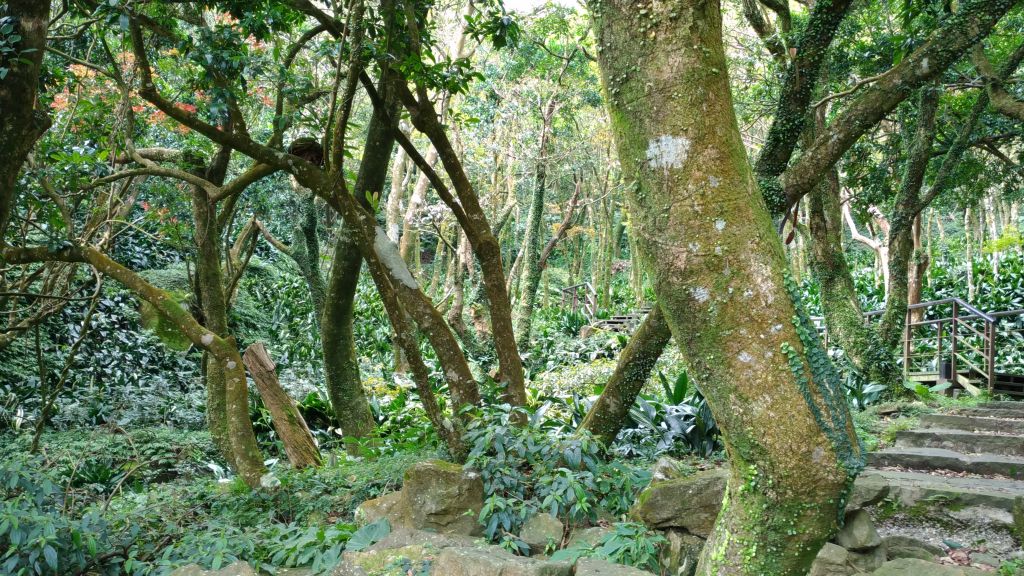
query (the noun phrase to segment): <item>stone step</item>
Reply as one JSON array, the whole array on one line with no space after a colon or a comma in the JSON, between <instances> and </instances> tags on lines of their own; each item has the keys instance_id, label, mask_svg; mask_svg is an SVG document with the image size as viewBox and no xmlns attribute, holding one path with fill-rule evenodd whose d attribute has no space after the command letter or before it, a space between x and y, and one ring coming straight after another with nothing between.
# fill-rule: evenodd
<instances>
[{"instance_id":1,"label":"stone step","mask_svg":"<svg viewBox=\"0 0 1024 576\"><path fill-rule=\"evenodd\" d=\"M921 416L920 421L922 427L933 429L947 429L969 431L981 431L1000 432L1013 434L1024 435L1024 420L980 417L951 414L929 414Z\"/></svg>"},{"instance_id":2,"label":"stone step","mask_svg":"<svg viewBox=\"0 0 1024 576\"><path fill-rule=\"evenodd\" d=\"M920 472L877 470L870 468L864 472L877 474L885 478L889 485L888 498L897 501L906 506L911 506L923 500L949 499L946 507L986 506L1013 513L1015 499L1024 498L1024 481L999 479L947 477Z\"/></svg>"},{"instance_id":3,"label":"stone step","mask_svg":"<svg viewBox=\"0 0 1024 576\"><path fill-rule=\"evenodd\" d=\"M1024 419L1024 411L1014 408L964 408L956 411L955 413L961 415L994 418L1019 419Z\"/></svg>"},{"instance_id":4,"label":"stone step","mask_svg":"<svg viewBox=\"0 0 1024 576\"><path fill-rule=\"evenodd\" d=\"M868 454L868 465L878 468L895 467L924 471L948 470L954 472L984 475L998 475L1024 481L1024 458L1011 456L984 454L978 455L969 455L942 448L891 448Z\"/></svg>"},{"instance_id":5,"label":"stone step","mask_svg":"<svg viewBox=\"0 0 1024 576\"><path fill-rule=\"evenodd\" d=\"M1022 418L1024 415L1024 402L1018 401L990 401L979 404L977 408L986 409L1005 409L1014 410L1020 413Z\"/></svg>"},{"instance_id":6,"label":"stone step","mask_svg":"<svg viewBox=\"0 0 1024 576\"><path fill-rule=\"evenodd\" d=\"M948 429L922 429L901 431L896 433L896 447L903 448L941 448L967 454L987 454L1013 456L1024 456L1024 437L1002 434L974 432Z\"/></svg>"}]
</instances>

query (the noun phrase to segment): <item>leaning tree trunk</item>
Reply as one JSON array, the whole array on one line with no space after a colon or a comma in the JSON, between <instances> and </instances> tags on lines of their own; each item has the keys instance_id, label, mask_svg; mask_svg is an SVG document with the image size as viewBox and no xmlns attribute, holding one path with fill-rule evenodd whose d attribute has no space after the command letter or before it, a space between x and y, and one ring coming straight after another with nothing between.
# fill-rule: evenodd
<instances>
[{"instance_id":1,"label":"leaning tree trunk","mask_svg":"<svg viewBox=\"0 0 1024 576\"><path fill-rule=\"evenodd\" d=\"M624 0L591 2L601 71L618 152L627 187L638 247L651 274L658 303L680 347L688 371L699 382L722 432L730 460L731 473L722 510L701 556L698 575L805 576L818 549L835 531L854 477L864 463L841 384L807 316L800 309L796 287L786 275L783 249L751 171L733 110L721 32L721 7L715 0L673 0L640 6Z\"/></svg>"},{"instance_id":2,"label":"leaning tree trunk","mask_svg":"<svg viewBox=\"0 0 1024 576\"><path fill-rule=\"evenodd\" d=\"M589 431L609 447L628 420L629 412L671 337L671 332L659 307L655 306L647 316L621 353L614 371L601 394L582 422L580 429Z\"/></svg>"},{"instance_id":3,"label":"leaning tree trunk","mask_svg":"<svg viewBox=\"0 0 1024 576\"><path fill-rule=\"evenodd\" d=\"M49 128L51 121L44 107L38 107L37 97L41 65L45 50L50 8L50 3L42 0L11 0L7 5L7 15L15 19L15 28L11 36L21 36L21 40L13 44L14 53L10 55L10 63L5 55L0 61L9 70L5 78L0 81L0 111L0 158L0 246L2 246L14 204L15 188L21 168L39 137ZM16 57L20 62L14 63Z\"/></svg>"},{"instance_id":4,"label":"leaning tree trunk","mask_svg":"<svg viewBox=\"0 0 1024 576\"><path fill-rule=\"evenodd\" d=\"M315 467L321 465L321 458L317 446L305 421L294 401L281 386L276 375L276 366L262 343L258 342L247 348L243 356L243 361L253 379L266 407L270 412L274 427L283 445L288 458L294 468Z\"/></svg>"}]
</instances>

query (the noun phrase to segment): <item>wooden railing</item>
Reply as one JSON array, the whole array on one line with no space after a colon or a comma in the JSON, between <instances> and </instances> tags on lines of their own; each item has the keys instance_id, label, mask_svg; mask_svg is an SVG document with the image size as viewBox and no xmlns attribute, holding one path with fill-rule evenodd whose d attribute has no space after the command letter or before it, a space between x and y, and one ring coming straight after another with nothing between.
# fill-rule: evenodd
<instances>
[{"instance_id":1,"label":"wooden railing","mask_svg":"<svg viewBox=\"0 0 1024 576\"><path fill-rule=\"evenodd\" d=\"M585 282L566 287L561 290L562 298L561 304L563 308L567 308L574 312L581 311L588 319L593 320L597 312L596 292L591 284Z\"/></svg>"},{"instance_id":2,"label":"wooden railing","mask_svg":"<svg viewBox=\"0 0 1024 576\"><path fill-rule=\"evenodd\" d=\"M1000 380L1011 374L1024 374L1024 308L987 314L957 297L908 305L905 323L902 351L904 376L908 379L918 381L954 381L970 391L977 393L979 385L993 392ZM823 319L815 318L815 323L822 335L826 346L830 345ZM883 311L865 312L865 323L879 320Z\"/></svg>"}]
</instances>

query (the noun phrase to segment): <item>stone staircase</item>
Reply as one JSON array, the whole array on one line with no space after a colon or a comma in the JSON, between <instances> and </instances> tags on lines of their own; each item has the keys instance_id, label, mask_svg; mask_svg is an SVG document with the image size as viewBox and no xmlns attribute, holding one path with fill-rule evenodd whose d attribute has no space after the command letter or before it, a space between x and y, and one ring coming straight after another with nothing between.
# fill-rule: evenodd
<instances>
[{"instance_id":1,"label":"stone staircase","mask_svg":"<svg viewBox=\"0 0 1024 576\"><path fill-rule=\"evenodd\" d=\"M652 308L651 304L645 303L636 309L626 314L613 316L607 319L596 320L586 328L588 334L596 330L604 330L629 333L633 332L641 323Z\"/></svg>"},{"instance_id":2,"label":"stone staircase","mask_svg":"<svg viewBox=\"0 0 1024 576\"><path fill-rule=\"evenodd\" d=\"M1024 516L1024 402L989 402L970 409L962 409L953 414L937 414L922 416L920 428L897 432L896 446L869 454L869 473L883 477L889 485L889 497L909 506L926 499L943 500L953 507L969 507L980 506L1006 512L1010 516Z\"/></svg>"}]
</instances>

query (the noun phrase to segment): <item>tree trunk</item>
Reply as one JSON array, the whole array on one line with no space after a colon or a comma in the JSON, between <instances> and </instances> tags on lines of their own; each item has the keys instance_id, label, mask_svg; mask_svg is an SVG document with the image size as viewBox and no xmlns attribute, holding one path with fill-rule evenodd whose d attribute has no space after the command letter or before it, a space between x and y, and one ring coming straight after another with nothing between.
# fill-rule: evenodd
<instances>
[{"instance_id":1,"label":"tree trunk","mask_svg":"<svg viewBox=\"0 0 1024 576\"><path fill-rule=\"evenodd\" d=\"M45 51L50 9L50 3L42 0L10 0L7 4L6 14L16 20L16 26L12 34L21 35L21 40L13 45L12 62L4 64L10 71L0 82L0 139L0 197L0 246L3 245L14 204L17 180L21 169L35 143L50 126L51 121L45 109L36 107L41 65ZM20 58L22 62L14 64L14 57Z\"/></svg>"},{"instance_id":2,"label":"tree trunk","mask_svg":"<svg viewBox=\"0 0 1024 576\"><path fill-rule=\"evenodd\" d=\"M922 215L918 214L914 221L912 232L913 249L911 265L909 269L908 288L908 307L921 303L924 281L930 261L929 251L922 242ZM910 320L915 323L920 322L923 317L923 309L910 309Z\"/></svg>"},{"instance_id":3,"label":"tree trunk","mask_svg":"<svg viewBox=\"0 0 1024 576\"><path fill-rule=\"evenodd\" d=\"M195 291L202 313L203 325L219 337L228 336L228 310L223 288L220 235L217 225L216 211L204 190L193 186L192 195L194 238L196 252ZM227 394L226 375L222 365L208 352L203 357L203 372L206 390L207 423L214 443L220 450L225 459L232 463L233 457L228 429ZM248 398L246 393L244 405L248 419Z\"/></svg>"},{"instance_id":4,"label":"tree trunk","mask_svg":"<svg viewBox=\"0 0 1024 576\"><path fill-rule=\"evenodd\" d=\"M151 305L167 322L176 326L198 348L210 354L225 372L229 439L232 458L228 459L250 488L258 488L266 469L249 420L246 375L234 337L222 338L201 324L168 294L148 283L143 278L92 247L79 247L71 245L55 249L49 246L26 248L8 248L2 251L3 260L11 264L51 261L87 263L99 272L116 280Z\"/></svg>"},{"instance_id":5,"label":"tree trunk","mask_svg":"<svg viewBox=\"0 0 1024 576\"><path fill-rule=\"evenodd\" d=\"M321 458L317 446L305 421L294 401L281 387L276 374L276 366L262 343L258 342L248 346L243 356L243 360L253 379L266 407L270 413L274 427L284 446L288 459L294 468L315 467L321 465Z\"/></svg>"},{"instance_id":6,"label":"tree trunk","mask_svg":"<svg viewBox=\"0 0 1024 576\"><path fill-rule=\"evenodd\" d=\"M579 429L590 432L607 446L611 445L628 419L629 411L669 341L672 335L659 307L655 306L641 324L619 356L615 370L598 399L587 414Z\"/></svg>"},{"instance_id":7,"label":"tree trunk","mask_svg":"<svg viewBox=\"0 0 1024 576\"><path fill-rule=\"evenodd\" d=\"M353 327L355 308L355 298L363 258L360 252L357 235L352 223L345 222L339 230L336 240L321 324L321 340L327 390L337 420L345 437L361 439L371 434L375 428L373 413L362 385ZM374 110L367 128L367 136L353 192L355 199L363 205L368 205L367 194L380 194L386 180L388 165L394 146L394 121L397 104L386 102L387 110ZM353 451L357 446L349 445Z\"/></svg>"},{"instance_id":8,"label":"tree trunk","mask_svg":"<svg viewBox=\"0 0 1024 576\"><path fill-rule=\"evenodd\" d=\"M783 249L749 165L733 110L721 34L721 8L717 1L677 0L654 4L642 11L626 0L609 0L591 4L601 71L621 166L628 182L627 193L640 253L651 273L659 305L679 345L689 372L700 384L723 435L730 459L731 474L723 507L699 562L698 575L805 576L821 545L835 532L852 479L863 468L863 458L840 382L807 317L798 307L798 291L786 274Z\"/></svg>"},{"instance_id":9,"label":"tree trunk","mask_svg":"<svg viewBox=\"0 0 1024 576\"><path fill-rule=\"evenodd\" d=\"M522 284L518 297L519 308L516 319L516 334L522 348L528 347L536 296L539 285L541 272L540 260L541 240L545 208L544 204L546 191L547 161L551 123L556 107L556 101L553 94L549 99L542 113L542 126L536 172L536 180L530 204L526 229L520 254L522 262Z\"/></svg>"},{"instance_id":10,"label":"tree trunk","mask_svg":"<svg viewBox=\"0 0 1024 576\"><path fill-rule=\"evenodd\" d=\"M811 270L820 287L821 306L830 338L836 342L856 369L870 380L891 387L902 383L902 374L889 349L879 344L875 331L865 323L863 313L842 244L843 231L838 174L833 169L831 175L809 195L809 228L812 240L809 256Z\"/></svg>"}]
</instances>

